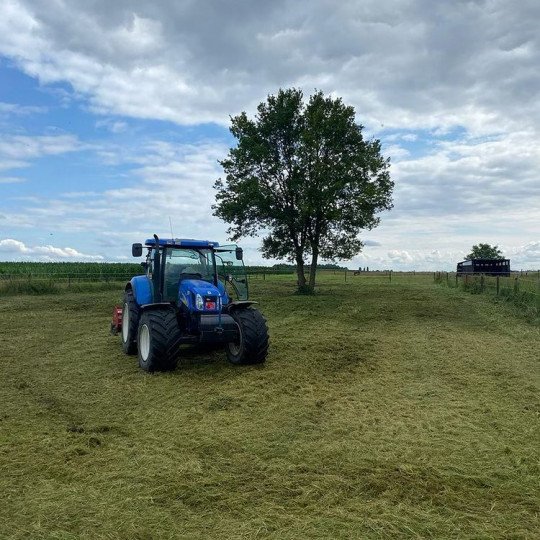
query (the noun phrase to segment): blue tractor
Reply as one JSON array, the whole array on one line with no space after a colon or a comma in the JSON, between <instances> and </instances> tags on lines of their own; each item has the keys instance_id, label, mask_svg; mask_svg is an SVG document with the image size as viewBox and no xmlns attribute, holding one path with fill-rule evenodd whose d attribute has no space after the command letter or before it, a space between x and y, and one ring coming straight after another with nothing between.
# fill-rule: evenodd
<instances>
[{"instance_id":1,"label":"blue tractor","mask_svg":"<svg viewBox=\"0 0 540 540\"><path fill-rule=\"evenodd\" d=\"M243 261L243 250L235 245L221 246L216 242L188 239L160 239L154 234L154 238L146 240L146 261L141 263L145 270L145 275L135 276L126 284L122 309L118 308L111 328L116 333L121 333L123 351L131 356L137 353L140 367L148 372L176 369L182 345L217 344L225 347L228 360L234 364L261 364L266 360L269 340L266 322L262 314L252 306L257 303L248 299L248 283ZM133 257L142 257L143 244L137 243L132 246Z\"/></svg>"}]
</instances>

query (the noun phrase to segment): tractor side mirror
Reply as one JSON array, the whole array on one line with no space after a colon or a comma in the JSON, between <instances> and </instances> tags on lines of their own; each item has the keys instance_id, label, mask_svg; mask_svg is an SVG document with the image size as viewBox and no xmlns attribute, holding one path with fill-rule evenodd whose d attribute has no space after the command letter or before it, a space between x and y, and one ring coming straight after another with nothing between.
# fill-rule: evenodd
<instances>
[{"instance_id":1,"label":"tractor side mirror","mask_svg":"<svg viewBox=\"0 0 540 540\"><path fill-rule=\"evenodd\" d=\"M140 243L134 243L132 246L132 253L133 257L138 257L142 256L142 244Z\"/></svg>"},{"instance_id":2,"label":"tractor side mirror","mask_svg":"<svg viewBox=\"0 0 540 540\"><path fill-rule=\"evenodd\" d=\"M239 247L236 247L236 259L238 260L242 260L243 258L243 249Z\"/></svg>"}]
</instances>

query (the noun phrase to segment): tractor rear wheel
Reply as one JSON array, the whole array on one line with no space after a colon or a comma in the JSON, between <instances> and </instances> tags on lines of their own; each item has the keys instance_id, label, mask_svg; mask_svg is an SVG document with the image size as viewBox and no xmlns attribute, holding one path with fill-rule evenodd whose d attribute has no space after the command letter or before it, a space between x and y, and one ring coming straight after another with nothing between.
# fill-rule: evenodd
<instances>
[{"instance_id":1,"label":"tractor rear wheel","mask_svg":"<svg viewBox=\"0 0 540 540\"><path fill-rule=\"evenodd\" d=\"M239 339L235 342L228 344L226 350L227 357L230 362L237 365L258 364L264 363L267 357L269 342L268 331L265 319L261 313L255 309L251 308L232 310L231 315L238 325L240 332Z\"/></svg>"},{"instance_id":2,"label":"tractor rear wheel","mask_svg":"<svg viewBox=\"0 0 540 540\"><path fill-rule=\"evenodd\" d=\"M124 295L122 315L122 329L121 333L122 339L122 347L124 352L129 355L133 355L137 353L137 332L139 321L140 311L132 291L130 290L126 290Z\"/></svg>"},{"instance_id":3,"label":"tractor rear wheel","mask_svg":"<svg viewBox=\"0 0 540 540\"><path fill-rule=\"evenodd\" d=\"M175 311L172 309L150 309L143 312L140 319L138 331L137 342L139 364L142 369L148 372L174 370L177 366L181 333Z\"/></svg>"}]
</instances>

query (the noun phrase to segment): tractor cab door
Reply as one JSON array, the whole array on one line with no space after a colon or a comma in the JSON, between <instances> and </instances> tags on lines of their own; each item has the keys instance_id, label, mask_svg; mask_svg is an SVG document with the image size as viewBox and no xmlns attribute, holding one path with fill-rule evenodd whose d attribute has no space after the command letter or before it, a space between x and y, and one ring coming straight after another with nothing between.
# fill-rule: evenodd
<instances>
[{"instance_id":1,"label":"tractor cab door","mask_svg":"<svg viewBox=\"0 0 540 540\"><path fill-rule=\"evenodd\" d=\"M247 276L242 257L242 250L234 245L221 246L214 249L218 278L224 286L229 297L235 300L248 300L248 283Z\"/></svg>"}]
</instances>

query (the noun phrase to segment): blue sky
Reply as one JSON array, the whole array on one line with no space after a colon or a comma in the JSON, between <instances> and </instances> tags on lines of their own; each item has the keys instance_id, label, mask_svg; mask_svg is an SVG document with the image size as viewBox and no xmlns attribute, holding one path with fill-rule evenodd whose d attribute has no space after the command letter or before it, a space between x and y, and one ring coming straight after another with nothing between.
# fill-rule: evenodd
<instances>
[{"instance_id":1,"label":"blue sky","mask_svg":"<svg viewBox=\"0 0 540 540\"><path fill-rule=\"evenodd\" d=\"M226 240L226 225L212 216L213 182L222 174L218 162L234 142L228 131L228 117L244 110L252 115L257 103L280 87L297 86L308 95L316 88L340 96L354 107L367 136L381 138L384 154L392 158L391 174L396 184L393 210L383 214L380 227L360 234L366 245L362 253L347 263L350 267L409 269L452 269L476 242L497 243L518 268L540 268L540 107L539 44L535 22L540 18L540 3L532 1L488 1L435 4L426 1L341 2L318 1L308 4L282 1L266 5L237 1L233 9L220 2L126 2L38 1L8 0L0 5L0 260L127 260L131 244L155 233L169 235L169 216L176 236ZM270 264L259 254L260 239L248 238L243 243L248 262Z\"/></svg>"}]
</instances>

